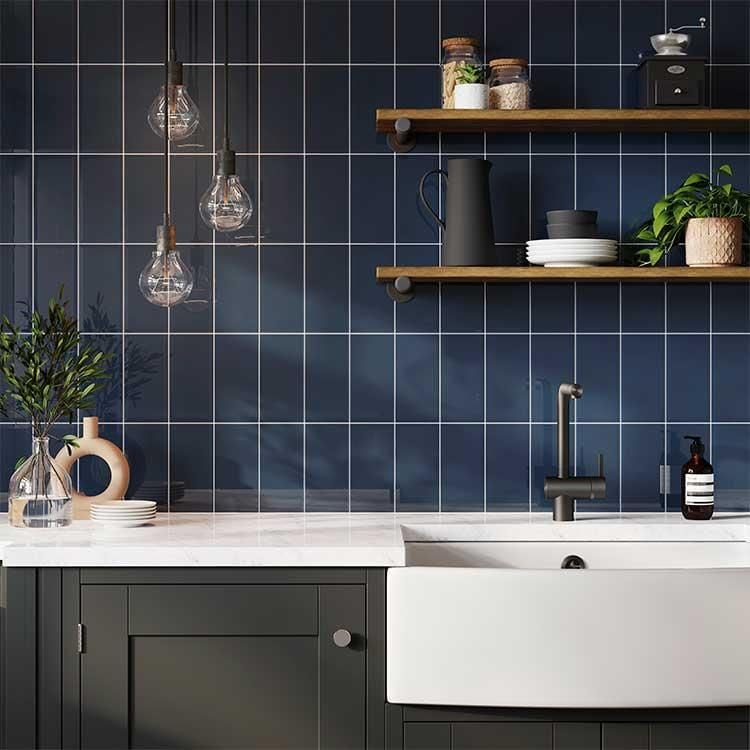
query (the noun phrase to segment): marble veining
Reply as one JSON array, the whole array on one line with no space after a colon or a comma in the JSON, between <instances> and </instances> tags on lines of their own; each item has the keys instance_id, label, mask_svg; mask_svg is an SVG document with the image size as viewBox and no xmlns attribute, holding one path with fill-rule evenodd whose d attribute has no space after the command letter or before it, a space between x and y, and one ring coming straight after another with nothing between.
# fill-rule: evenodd
<instances>
[{"instance_id":1,"label":"marble veining","mask_svg":"<svg viewBox=\"0 0 750 750\"><path fill-rule=\"evenodd\" d=\"M0 514L0 555L5 566L73 567L98 566L110 567L169 566L287 566L398 567L406 565L404 542L480 541L750 541L750 515L724 514L707 523L687 522L678 514L581 514L575 523L553 524L550 514L487 514L479 513L423 514L329 514L275 513L252 515L241 513L161 514L153 525L134 529L108 529L83 520L66 529L52 530L13 529L7 525L7 518Z\"/></svg>"}]
</instances>

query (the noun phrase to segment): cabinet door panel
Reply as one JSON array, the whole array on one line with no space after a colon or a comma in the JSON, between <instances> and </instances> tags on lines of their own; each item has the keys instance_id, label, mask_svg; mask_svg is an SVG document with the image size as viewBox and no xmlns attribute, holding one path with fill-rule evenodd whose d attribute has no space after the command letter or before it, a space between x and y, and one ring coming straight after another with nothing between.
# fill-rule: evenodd
<instances>
[{"instance_id":1,"label":"cabinet door panel","mask_svg":"<svg viewBox=\"0 0 750 750\"><path fill-rule=\"evenodd\" d=\"M467 723L453 723L453 737L452 750L553 750L553 728L551 723L514 722L500 723Z\"/></svg>"},{"instance_id":2,"label":"cabinet door panel","mask_svg":"<svg viewBox=\"0 0 750 750\"><path fill-rule=\"evenodd\" d=\"M81 746L93 750L105 750L128 747L128 646L127 623L127 587L118 585L86 586L81 588L81 615L86 627L85 636L85 649L80 659L81 697Z\"/></svg>"},{"instance_id":3,"label":"cabinet door panel","mask_svg":"<svg viewBox=\"0 0 750 750\"><path fill-rule=\"evenodd\" d=\"M131 639L131 693L132 697L131 740L132 748L243 748L314 748L317 744L317 638L311 637L163 637L135 637Z\"/></svg>"},{"instance_id":4,"label":"cabinet door panel","mask_svg":"<svg viewBox=\"0 0 750 750\"><path fill-rule=\"evenodd\" d=\"M155 585L155 586L130 586L129 634L135 635L317 635L317 587L304 585Z\"/></svg>"},{"instance_id":5,"label":"cabinet door panel","mask_svg":"<svg viewBox=\"0 0 750 750\"><path fill-rule=\"evenodd\" d=\"M748 750L748 726L744 723L697 722L699 723L674 723L652 724L651 729L651 750Z\"/></svg>"},{"instance_id":6,"label":"cabinet door panel","mask_svg":"<svg viewBox=\"0 0 750 750\"><path fill-rule=\"evenodd\" d=\"M404 750L451 750L451 725L447 723L429 723L405 722L404 727L404 733L403 746Z\"/></svg>"},{"instance_id":7,"label":"cabinet door panel","mask_svg":"<svg viewBox=\"0 0 750 750\"><path fill-rule=\"evenodd\" d=\"M554 723L554 750L600 750L601 746L601 731L599 723Z\"/></svg>"}]
</instances>

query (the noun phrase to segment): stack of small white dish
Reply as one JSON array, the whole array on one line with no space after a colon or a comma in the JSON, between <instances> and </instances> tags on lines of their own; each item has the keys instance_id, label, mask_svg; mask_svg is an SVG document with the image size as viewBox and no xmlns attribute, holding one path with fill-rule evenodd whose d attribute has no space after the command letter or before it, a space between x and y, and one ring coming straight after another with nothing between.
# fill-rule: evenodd
<instances>
[{"instance_id":1,"label":"stack of small white dish","mask_svg":"<svg viewBox=\"0 0 750 750\"><path fill-rule=\"evenodd\" d=\"M543 265L547 267L588 267L616 262L617 258L617 241L608 239L588 238L579 239L551 239L531 240L527 242L527 261L534 265Z\"/></svg>"},{"instance_id":2,"label":"stack of small white dish","mask_svg":"<svg viewBox=\"0 0 750 750\"><path fill-rule=\"evenodd\" d=\"M156 518L156 501L131 500L129 501L116 501L92 502L90 512L91 520L99 524L122 528L135 527L151 523Z\"/></svg>"}]
</instances>

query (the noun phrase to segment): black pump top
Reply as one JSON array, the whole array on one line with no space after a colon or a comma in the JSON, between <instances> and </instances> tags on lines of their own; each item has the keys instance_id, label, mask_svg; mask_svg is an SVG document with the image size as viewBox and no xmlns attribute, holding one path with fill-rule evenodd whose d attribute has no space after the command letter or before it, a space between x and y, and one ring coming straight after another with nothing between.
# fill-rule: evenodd
<instances>
[{"instance_id":1,"label":"black pump top","mask_svg":"<svg viewBox=\"0 0 750 750\"><path fill-rule=\"evenodd\" d=\"M693 441L690 446L690 451L691 455L698 455L702 456L705 450L705 446L702 442L701 436L697 436L685 435L684 438L689 439Z\"/></svg>"}]
</instances>

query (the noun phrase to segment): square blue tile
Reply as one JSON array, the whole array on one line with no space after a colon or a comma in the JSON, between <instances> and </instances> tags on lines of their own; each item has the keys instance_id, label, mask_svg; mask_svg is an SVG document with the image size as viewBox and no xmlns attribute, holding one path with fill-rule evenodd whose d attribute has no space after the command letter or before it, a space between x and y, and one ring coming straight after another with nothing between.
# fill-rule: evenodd
<instances>
[{"instance_id":1,"label":"square blue tile","mask_svg":"<svg viewBox=\"0 0 750 750\"><path fill-rule=\"evenodd\" d=\"M81 62L96 63L119 62L121 58L122 30L122 5L117 2L102 2L98 0L79 0L78 16L79 32L79 57Z\"/></svg>"},{"instance_id":2,"label":"square blue tile","mask_svg":"<svg viewBox=\"0 0 750 750\"><path fill-rule=\"evenodd\" d=\"M392 156L356 156L351 158L351 203L352 241L358 243L385 243L394 241L393 211L394 207L394 164Z\"/></svg>"},{"instance_id":3,"label":"square blue tile","mask_svg":"<svg viewBox=\"0 0 750 750\"><path fill-rule=\"evenodd\" d=\"M710 315L710 292L708 283L689 283L685 284L667 284L667 324L669 332L683 332L696 333L709 331Z\"/></svg>"},{"instance_id":4,"label":"square blue tile","mask_svg":"<svg viewBox=\"0 0 750 750\"><path fill-rule=\"evenodd\" d=\"M664 425L622 425L622 511L627 513L638 512L660 512L664 510L665 500L661 478L663 472L661 468L664 463Z\"/></svg>"},{"instance_id":5,"label":"square blue tile","mask_svg":"<svg viewBox=\"0 0 750 750\"><path fill-rule=\"evenodd\" d=\"M743 335L723 335L717 334L712 337L713 355L713 420L720 422L750 421L750 393L747 388L750 377L750 337Z\"/></svg>"},{"instance_id":6,"label":"square blue tile","mask_svg":"<svg viewBox=\"0 0 750 750\"><path fill-rule=\"evenodd\" d=\"M570 65L532 66L531 77L531 103L536 108L564 108L573 107L575 103L575 89L574 68ZM568 149L560 148L541 148L536 144L553 143L553 142L567 144L571 141L571 136L566 134L560 135L535 134L532 139L535 144L535 151L562 151Z\"/></svg>"},{"instance_id":7,"label":"square blue tile","mask_svg":"<svg viewBox=\"0 0 750 750\"><path fill-rule=\"evenodd\" d=\"M215 425L215 506L217 511L232 512L244 511L253 513L259 509L258 496L258 425Z\"/></svg>"},{"instance_id":8,"label":"square blue tile","mask_svg":"<svg viewBox=\"0 0 750 750\"><path fill-rule=\"evenodd\" d=\"M532 62L552 64L572 63L574 59L574 28L576 20L574 9L575 5L572 0L550 0L550 2L532 4L531 11L531 44L533 52Z\"/></svg>"},{"instance_id":9,"label":"square blue tile","mask_svg":"<svg viewBox=\"0 0 750 750\"><path fill-rule=\"evenodd\" d=\"M574 180L573 163L571 158L557 156L533 156L531 160L531 193L532 225L532 239L543 239L547 237L546 224L546 212L550 210L573 208L574 198Z\"/></svg>"},{"instance_id":10,"label":"square blue tile","mask_svg":"<svg viewBox=\"0 0 750 750\"><path fill-rule=\"evenodd\" d=\"M443 424L441 428L442 434L442 498L441 507L442 511L472 512L484 510L484 429L482 425L455 425Z\"/></svg>"},{"instance_id":11,"label":"square blue tile","mask_svg":"<svg viewBox=\"0 0 750 750\"><path fill-rule=\"evenodd\" d=\"M618 421L620 402L620 337L613 335L588 335L576 337L577 345L577 367L576 380L585 387L583 397L575 402L575 413L577 421L592 422Z\"/></svg>"},{"instance_id":12,"label":"square blue tile","mask_svg":"<svg viewBox=\"0 0 750 750\"><path fill-rule=\"evenodd\" d=\"M484 302L485 286L481 284L451 284L443 286L441 310L442 318L442 330L445 333L482 332L484 328Z\"/></svg>"},{"instance_id":13,"label":"square blue tile","mask_svg":"<svg viewBox=\"0 0 750 750\"><path fill-rule=\"evenodd\" d=\"M63 298L69 301L68 310L72 315L76 315L77 275L77 255L75 246L67 245L44 245L35 248L34 289L36 304L36 308L46 314L50 299L57 298L62 286Z\"/></svg>"},{"instance_id":14,"label":"square blue tile","mask_svg":"<svg viewBox=\"0 0 750 750\"><path fill-rule=\"evenodd\" d=\"M351 247L351 331L356 332L379 332L394 331L394 302L389 298L383 285L376 284L374 280L376 265L394 265L394 251L392 246L382 245L356 245Z\"/></svg>"},{"instance_id":15,"label":"square blue tile","mask_svg":"<svg viewBox=\"0 0 750 750\"><path fill-rule=\"evenodd\" d=\"M663 332L665 328L665 296L664 285L660 284L636 283L632 284L628 283L621 286L622 308L622 331L634 333L641 332Z\"/></svg>"},{"instance_id":16,"label":"square blue tile","mask_svg":"<svg viewBox=\"0 0 750 750\"><path fill-rule=\"evenodd\" d=\"M333 335L321 336L309 335L305 337L306 377L306 419L311 422L346 422L348 418L348 338L344 335Z\"/></svg>"},{"instance_id":17,"label":"square blue tile","mask_svg":"<svg viewBox=\"0 0 750 750\"><path fill-rule=\"evenodd\" d=\"M519 243L523 246L529 238L529 204L527 188L529 181L529 161L527 156L510 156L489 159L493 164L490 174L490 183L495 241L505 243ZM514 265L515 249L498 248L504 263Z\"/></svg>"},{"instance_id":18,"label":"square blue tile","mask_svg":"<svg viewBox=\"0 0 750 750\"><path fill-rule=\"evenodd\" d=\"M301 63L303 59L302 55L303 47L303 30L304 26L303 9L304 5L302 0L260 0L260 61L267 63Z\"/></svg>"},{"instance_id":19,"label":"square blue tile","mask_svg":"<svg viewBox=\"0 0 750 750\"><path fill-rule=\"evenodd\" d=\"M299 425L260 425L260 512L301 512L304 506L304 482L303 427Z\"/></svg>"},{"instance_id":20,"label":"square blue tile","mask_svg":"<svg viewBox=\"0 0 750 750\"><path fill-rule=\"evenodd\" d=\"M81 345L96 353L102 353L107 357L103 366L107 377L102 382L102 387L94 395L92 407L81 411L78 416L97 416L101 422L122 422L123 406L123 338L119 335L91 335L85 334ZM153 362L144 361L142 368L144 376L156 374L156 357ZM126 359L130 361L130 368L131 374L135 369L137 364L133 361L133 342L130 342L130 353L126 355ZM138 353L137 347L134 352Z\"/></svg>"},{"instance_id":21,"label":"square blue tile","mask_svg":"<svg viewBox=\"0 0 750 750\"><path fill-rule=\"evenodd\" d=\"M79 110L82 114L79 123L80 152L111 153L119 154L122 149L123 114L122 109L122 66L111 66L97 65L81 67L78 73L79 85ZM139 119L145 119L141 110Z\"/></svg>"},{"instance_id":22,"label":"square blue tile","mask_svg":"<svg viewBox=\"0 0 750 750\"><path fill-rule=\"evenodd\" d=\"M398 304L394 306L396 314L396 324L398 332L434 332L438 330L438 324L440 289L439 284L421 284L419 288L419 304L415 305L403 304ZM414 245L409 244L397 246L397 265L439 265L440 248L438 245ZM381 285L380 292L386 292ZM445 304L445 296L440 304ZM449 287L443 287L443 291Z\"/></svg>"},{"instance_id":23,"label":"square blue tile","mask_svg":"<svg viewBox=\"0 0 750 750\"><path fill-rule=\"evenodd\" d=\"M24 156L0 156L0 177L2 181L6 206L13 206L13 211L3 210L0 214L0 241L11 243L31 242L31 190L32 186L31 175L31 158Z\"/></svg>"},{"instance_id":24,"label":"square blue tile","mask_svg":"<svg viewBox=\"0 0 750 750\"><path fill-rule=\"evenodd\" d=\"M304 265L303 248L298 245L286 245L276 246L262 245L260 251L260 264L261 268L260 283L260 329L264 332L302 332L304 327L303 314L303 271Z\"/></svg>"},{"instance_id":25,"label":"square blue tile","mask_svg":"<svg viewBox=\"0 0 750 750\"><path fill-rule=\"evenodd\" d=\"M31 260L32 256L31 247L27 245L2 246L0 250L0 277L4 280L0 287L0 314L6 317L15 325L27 329L27 319L25 315L32 298L32 267Z\"/></svg>"},{"instance_id":26,"label":"square blue tile","mask_svg":"<svg viewBox=\"0 0 750 750\"><path fill-rule=\"evenodd\" d=\"M600 32L604 29L609 29L617 33L620 21L620 8L617 0L582 0L576 4L575 16L577 49L576 62L580 64L587 64L620 63L618 45L609 43Z\"/></svg>"},{"instance_id":27,"label":"square blue tile","mask_svg":"<svg viewBox=\"0 0 750 750\"><path fill-rule=\"evenodd\" d=\"M711 365L710 343L708 335L669 335L667 345L667 417L668 421L697 422L708 421L710 414L709 404L711 385L710 369Z\"/></svg>"},{"instance_id":28,"label":"square blue tile","mask_svg":"<svg viewBox=\"0 0 750 750\"><path fill-rule=\"evenodd\" d=\"M207 335L170 335L171 358L171 412L170 416L172 421L213 421L213 411L212 337Z\"/></svg>"},{"instance_id":29,"label":"square blue tile","mask_svg":"<svg viewBox=\"0 0 750 750\"><path fill-rule=\"evenodd\" d=\"M665 193L665 170L663 157L657 156L627 156L622 157L622 224L623 238L629 238L635 234L642 223L651 217L653 204Z\"/></svg>"},{"instance_id":30,"label":"square blue tile","mask_svg":"<svg viewBox=\"0 0 750 750\"><path fill-rule=\"evenodd\" d=\"M531 343L531 378L532 388L531 407L532 421L554 421L556 417L557 393L561 382L574 382L574 341L572 335L533 335Z\"/></svg>"},{"instance_id":31,"label":"square blue tile","mask_svg":"<svg viewBox=\"0 0 750 750\"><path fill-rule=\"evenodd\" d=\"M715 511L720 512L738 511L744 513L750 512L750 503L748 503L748 491L750 487L750 425L715 425L713 432L714 445L712 458L715 474Z\"/></svg>"},{"instance_id":32,"label":"square blue tile","mask_svg":"<svg viewBox=\"0 0 750 750\"><path fill-rule=\"evenodd\" d=\"M486 372L487 384L487 421L529 421L529 340L527 336L511 335L488 335L487 340Z\"/></svg>"},{"instance_id":33,"label":"square blue tile","mask_svg":"<svg viewBox=\"0 0 750 750\"><path fill-rule=\"evenodd\" d=\"M449 335L442 337L442 395L442 421L447 422L481 422L484 418L484 345L482 336L464 335Z\"/></svg>"},{"instance_id":34,"label":"square blue tile","mask_svg":"<svg viewBox=\"0 0 750 750\"><path fill-rule=\"evenodd\" d=\"M396 419L400 421L417 422L438 420L439 372L438 335L401 335L396 337Z\"/></svg>"},{"instance_id":35,"label":"square blue tile","mask_svg":"<svg viewBox=\"0 0 750 750\"><path fill-rule=\"evenodd\" d=\"M346 63L348 59L348 52L347 45L330 43L332 39L343 39L347 37L350 27L349 4L336 0L312 0L306 3L306 41L305 52L307 62L316 63Z\"/></svg>"},{"instance_id":36,"label":"square blue tile","mask_svg":"<svg viewBox=\"0 0 750 750\"><path fill-rule=\"evenodd\" d=\"M268 243L297 243L303 240L303 192L304 188L302 158L295 156L263 156L260 160L260 174L261 196L258 212L261 239Z\"/></svg>"},{"instance_id":37,"label":"square blue tile","mask_svg":"<svg viewBox=\"0 0 750 750\"><path fill-rule=\"evenodd\" d=\"M389 0L359 0L350 6L351 16L350 26L351 40L351 61L357 63L392 63L394 54L394 28L393 5Z\"/></svg>"},{"instance_id":38,"label":"square blue tile","mask_svg":"<svg viewBox=\"0 0 750 750\"><path fill-rule=\"evenodd\" d=\"M38 156L35 160L35 238L37 242L76 242L77 199L76 160L74 156Z\"/></svg>"},{"instance_id":39,"label":"square blue tile","mask_svg":"<svg viewBox=\"0 0 750 750\"><path fill-rule=\"evenodd\" d=\"M725 283L713 285L712 301L713 305L713 332L750 332L750 285L743 283Z\"/></svg>"},{"instance_id":40,"label":"square blue tile","mask_svg":"<svg viewBox=\"0 0 750 750\"><path fill-rule=\"evenodd\" d=\"M43 66L35 70L34 79L35 107L35 149L39 152L75 152L77 123L76 106L76 71L74 67L66 66ZM49 115L54 111L54 117Z\"/></svg>"},{"instance_id":41,"label":"square blue tile","mask_svg":"<svg viewBox=\"0 0 750 750\"><path fill-rule=\"evenodd\" d=\"M162 221L164 171L163 160L157 156L128 156L125 160L125 237L128 242L139 243L155 243L156 228ZM178 235L177 242L184 240L184 235Z\"/></svg>"},{"instance_id":42,"label":"square blue tile","mask_svg":"<svg viewBox=\"0 0 750 750\"><path fill-rule=\"evenodd\" d=\"M620 510L620 473L619 456L620 452L619 425L596 425L578 424L575 431L576 447L576 474L582 476L598 476L598 455L602 454L604 458L604 474L606 478L606 499L590 501L576 500L576 512L614 513Z\"/></svg>"},{"instance_id":43,"label":"square blue tile","mask_svg":"<svg viewBox=\"0 0 750 750\"><path fill-rule=\"evenodd\" d=\"M306 496L305 511L310 512L347 512L349 507L349 454L348 425L306 425Z\"/></svg>"},{"instance_id":44,"label":"square blue tile","mask_svg":"<svg viewBox=\"0 0 750 750\"><path fill-rule=\"evenodd\" d=\"M661 0L633 0L622 5L621 30L621 53L623 62L637 64L639 52L652 51L648 37L649 33L644 33L644 29L656 29L654 33L658 33L665 25L665 7ZM672 26L680 25L684 22L672 23Z\"/></svg>"},{"instance_id":45,"label":"square blue tile","mask_svg":"<svg viewBox=\"0 0 750 750\"><path fill-rule=\"evenodd\" d=\"M439 457L438 453L439 435L439 428L438 424L422 425L401 425L396 427L396 446L397 450L396 479L397 496L396 511L401 512L415 512L419 511L434 512L438 511L439 489Z\"/></svg>"},{"instance_id":46,"label":"square blue tile","mask_svg":"<svg viewBox=\"0 0 750 750\"><path fill-rule=\"evenodd\" d=\"M396 35L396 62L400 64L407 63L438 63L440 59L440 41L439 4L438 0L401 0L395 5ZM440 85L436 83L436 96L439 97Z\"/></svg>"},{"instance_id":47,"label":"square blue tile","mask_svg":"<svg viewBox=\"0 0 750 750\"><path fill-rule=\"evenodd\" d=\"M394 341L391 335L360 335L351 337L351 418L353 422L393 422L394 398L394 372L393 359Z\"/></svg>"},{"instance_id":48,"label":"square blue tile","mask_svg":"<svg viewBox=\"0 0 750 750\"><path fill-rule=\"evenodd\" d=\"M572 332L574 325L574 285L567 283L532 285L530 289L531 299L531 330L536 333L559 332Z\"/></svg>"},{"instance_id":49,"label":"square blue tile","mask_svg":"<svg viewBox=\"0 0 750 750\"><path fill-rule=\"evenodd\" d=\"M393 490L395 481L394 454L393 447L394 431L392 425L351 425L351 510L355 512L391 512L394 508Z\"/></svg>"},{"instance_id":50,"label":"square blue tile","mask_svg":"<svg viewBox=\"0 0 750 750\"><path fill-rule=\"evenodd\" d=\"M230 133L232 146L236 152L256 152L258 148L259 127L258 116L258 75L256 66L231 65L230 70ZM217 72L215 97L216 118L215 127L217 133L223 133L224 123L224 83L223 76ZM248 36L248 43L253 44L256 39L252 36ZM235 46L230 40L230 48L234 51ZM235 102L241 102L243 106L236 106ZM233 51L231 55L235 57L237 53Z\"/></svg>"},{"instance_id":51,"label":"square blue tile","mask_svg":"<svg viewBox=\"0 0 750 750\"><path fill-rule=\"evenodd\" d=\"M212 427L208 425L170 425L170 482L185 482L184 497L170 496L170 510L177 512L211 512L213 508L213 482Z\"/></svg>"},{"instance_id":52,"label":"square blue tile","mask_svg":"<svg viewBox=\"0 0 750 750\"><path fill-rule=\"evenodd\" d=\"M215 364L216 390L216 420L222 422L252 422L258 420L258 337L254 335L243 336L239 335L223 335L216 337Z\"/></svg>"},{"instance_id":53,"label":"square blue tile","mask_svg":"<svg viewBox=\"0 0 750 750\"><path fill-rule=\"evenodd\" d=\"M350 133L352 153L389 153L385 135L376 133L372 121L373 102L377 102L379 106L387 107L395 106L394 70L391 65L376 66L372 65L366 66L351 65Z\"/></svg>"},{"instance_id":54,"label":"square blue tile","mask_svg":"<svg viewBox=\"0 0 750 750\"><path fill-rule=\"evenodd\" d=\"M712 7L712 14L711 21L714 40L720 40L721 44L717 47L712 48L712 61L716 64L741 64L750 62L750 48L746 31L750 24L750 8L744 3L738 3L731 0L716 0Z\"/></svg>"},{"instance_id":55,"label":"square blue tile","mask_svg":"<svg viewBox=\"0 0 750 750\"><path fill-rule=\"evenodd\" d=\"M34 5L33 31L34 35L34 60L38 63L76 62L76 31L77 5L74 0L57 0L53 2L41 2Z\"/></svg>"},{"instance_id":56,"label":"square blue tile","mask_svg":"<svg viewBox=\"0 0 750 750\"><path fill-rule=\"evenodd\" d=\"M166 484L167 480L169 458L167 445L168 437L168 427L164 425L140 424L126 424L125 429L124 451L130 467L130 482L125 498L131 498L144 482ZM159 510L166 510L166 504L159 506Z\"/></svg>"},{"instance_id":57,"label":"square blue tile","mask_svg":"<svg viewBox=\"0 0 750 750\"><path fill-rule=\"evenodd\" d=\"M110 333L122 331L122 248L118 246L90 245L81 245L80 250L80 329L89 332L103 332Z\"/></svg>"},{"instance_id":58,"label":"square blue tile","mask_svg":"<svg viewBox=\"0 0 750 750\"><path fill-rule=\"evenodd\" d=\"M317 66L308 64L305 68L306 151L314 153L324 152L341 153L347 151L348 135L349 74L347 66ZM334 50L338 45L328 44Z\"/></svg>"},{"instance_id":59,"label":"square blue tile","mask_svg":"<svg viewBox=\"0 0 750 750\"><path fill-rule=\"evenodd\" d=\"M529 331L529 313L530 309L529 298L531 291L531 285L524 283L513 283L515 284L487 285L487 332L516 333Z\"/></svg>"},{"instance_id":60,"label":"square blue tile","mask_svg":"<svg viewBox=\"0 0 750 750\"><path fill-rule=\"evenodd\" d=\"M349 252L347 246L327 245L308 245L306 249L306 322L308 331L321 332L345 332L348 328L349 296L348 292L349 266Z\"/></svg>"},{"instance_id":61,"label":"square blue tile","mask_svg":"<svg viewBox=\"0 0 750 750\"><path fill-rule=\"evenodd\" d=\"M348 241L349 231L348 198L349 193L348 158L343 156L308 156L306 160L306 191L307 241L321 243L344 243Z\"/></svg>"},{"instance_id":62,"label":"square blue tile","mask_svg":"<svg viewBox=\"0 0 750 750\"><path fill-rule=\"evenodd\" d=\"M529 3L522 0L487 0L486 9L487 29L492 31L487 36L485 42L487 53L487 60L509 56L529 59Z\"/></svg>"},{"instance_id":63,"label":"square blue tile","mask_svg":"<svg viewBox=\"0 0 750 750\"><path fill-rule=\"evenodd\" d=\"M0 105L3 111L3 118L0 124L0 151L9 152L20 152L29 151L31 147L31 68L27 66L17 67L4 65L0 71Z\"/></svg>"},{"instance_id":64,"label":"square blue tile","mask_svg":"<svg viewBox=\"0 0 750 750\"><path fill-rule=\"evenodd\" d=\"M578 285L576 292L576 303L577 307L576 322L578 332L595 333L605 333L618 332L620 325L620 291L626 288L618 283L588 283Z\"/></svg>"},{"instance_id":65,"label":"square blue tile","mask_svg":"<svg viewBox=\"0 0 750 750\"><path fill-rule=\"evenodd\" d=\"M658 422L665 420L664 386L665 348L664 336L629 335L622 338L622 420L628 422Z\"/></svg>"},{"instance_id":66,"label":"square blue tile","mask_svg":"<svg viewBox=\"0 0 750 750\"><path fill-rule=\"evenodd\" d=\"M578 156L577 161L577 207L583 209L592 209L598 211L597 226L600 236L611 239L619 239L619 203L620 199L619 188L619 156Z\"/></svg>"},{"instance_id":67,"label":"square blue tile","mask_svg":"<svg viewBox=\"0 0 750 750\"><path fill-rule=\"evenodd\" d=\"M120 242L122 238L122 178L121 159L116 157L81 156L79 165L80 175L80 241L88 243L107 243Z\"/></svg>"},{"instance_id":68,"label":"square blue tile","mask_svg":"<svg viewBox=\"0 0 750 750\"><path fill-rule=\"evenodd\" d=\"M32 34L31 36L33 5L25 0L6 0L0 7L0 62L6 63L19 62L31 62Z\"/></svg>"},{"instance_id":69,"label":"square blue tile","mask_svg":"<svg viewBox=\"0 0 750 750\"><path fill-rule=\"evenodd\" d=\"M258 330L258 306L257 302L258 284L258 250L256 246L216 245L216 299L215 304L216 330L220 332L253 332Z\"/></svg>"},{"instance_id":70,"label":"square blue tile","mask_svg":"<svg viewBox=\"0 0 750 750\"><path fill-rule=\"evenodd\" d=\"M171 158L172 212L172 221L177 226L177 243L208 242L213 241L213 233L204 222L196 208L199 204L202 196L212 182L213 168L211 159L203 155L197 156L185 154Z\"/></svg>"},{"instance_id":71,"label":"square blue tile","mask_svg":"<svg viewBox=\"0 0 750 750\"><path fill-rule=\"evenodd\" d=\"M167 337L160 335L127 335L125 343L125 420L134 422L167 421L167 372L166 361L168 354Z\"/></svg>"},{"instance_id":72,"label":"square blue tile","mask_svg":"<svg viewBox=\"0 0 750 750\"><path fill-rule=\"evenodd\" d=\"M487 438L487 511L523 512L529 510L529 425L488 425L486 434Z\"/></svg>"},{"instance_id":73,"label":"square blue tile","mask_svg":"<svg viewBox=\"0 0 750 750\"><path fill-rule=\"evenodd\" d=\"M260 93L260 110L261 114L260 131L260 139L261 151L271 153L301 153L303 149L303 124L300 111L303 88L303 68L286 66L276 67L265 67L261 67ZM278 92L285 92L282 97Z\"/></svg>"},{"instance_id":74,"label":"square blue tile","mask_svg":"<svg viewBox=\"0 0 750 750\"><path fill-rule=\"evenodd\" d=\"M303 337L299 335L265 335L260 337L260 417L263 422L299 422L303 420Z\"/></svg>"}]
</instances>

